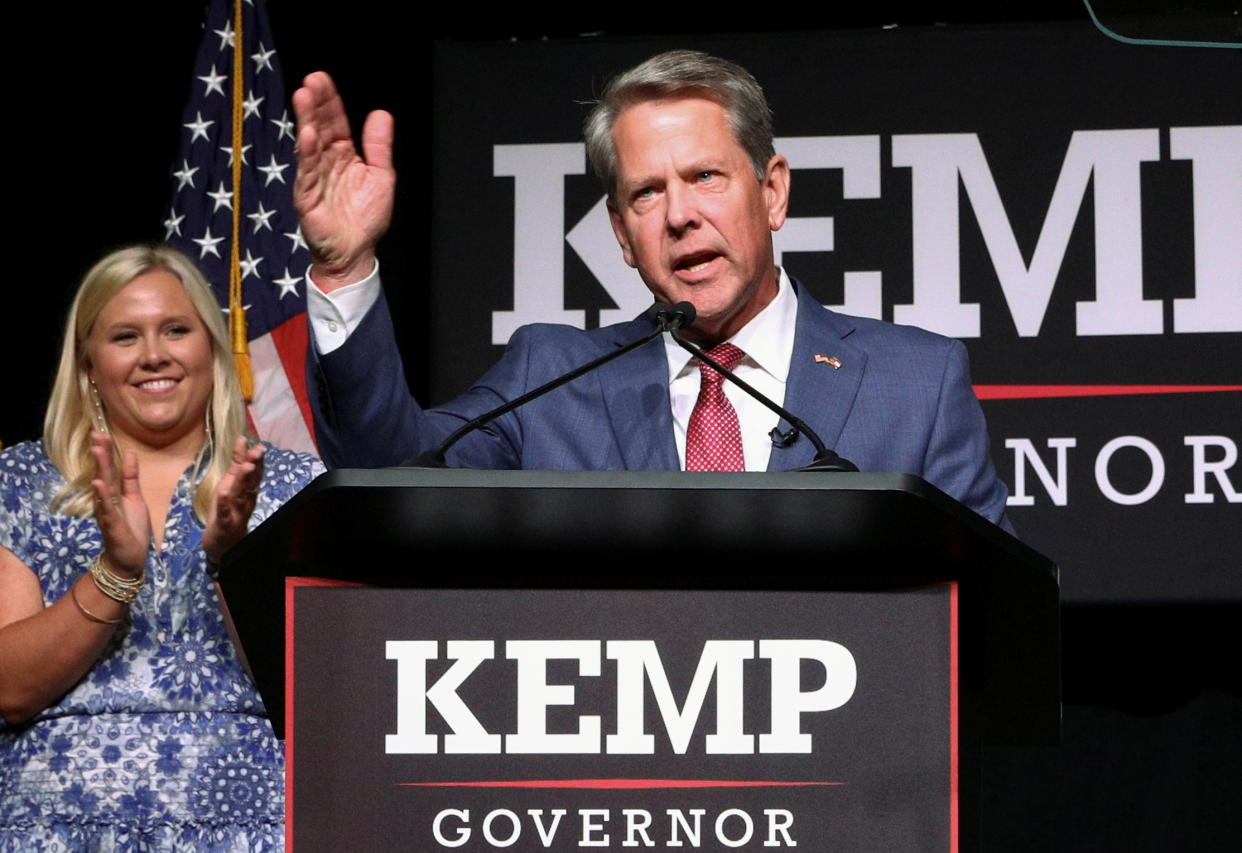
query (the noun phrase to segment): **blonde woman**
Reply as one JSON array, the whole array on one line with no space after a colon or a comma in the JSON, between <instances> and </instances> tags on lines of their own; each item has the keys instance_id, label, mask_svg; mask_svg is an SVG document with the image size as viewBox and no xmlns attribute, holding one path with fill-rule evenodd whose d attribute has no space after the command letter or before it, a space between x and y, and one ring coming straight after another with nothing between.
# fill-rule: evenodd
<instances>
[{"instance_id":1,"label":"blonde woman","mask_svg":"<svg viewBox=\"0 0 1242 853\"><path fill-rule=\"evenodd\" d=\"M256 691L237 662L212 585L213 563L247 531L323 470L313 457L249 443L244 436L244 411L220 310L200 273L186 257L166 247L135 247L112 253L87 273L71 308L42 440L0 451L0 760L0 850L274 850L283 846L283 756Z\"/></svg>"}]
</instances>

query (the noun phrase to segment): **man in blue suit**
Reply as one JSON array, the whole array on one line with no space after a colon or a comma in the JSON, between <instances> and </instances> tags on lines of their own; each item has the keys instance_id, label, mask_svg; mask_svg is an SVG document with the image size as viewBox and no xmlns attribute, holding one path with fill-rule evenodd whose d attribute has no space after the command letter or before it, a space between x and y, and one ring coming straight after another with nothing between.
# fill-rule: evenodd
<instances>
[{"instance_id":1,"label":"man in blue suit","mask_svg":"<svg viewBox=\"0 0 1242 853\"><path fill-rule=\"evenodd\" d=\"M918 474L992 521L1004 525L1005 490L990 462L985 422L970 385L963 345L925 331L827 312L774 263L771 233L784 225L790 190L790 165L773 149L770 113L761 89L745 68L693 51L672 51L652 58L611 81L585 125L587 151L608 195L610 217L622 253L660 303L693 302L698 318L686 334L700 346L737 357L736 372L806 421L827 443L864 470ZM388 225L392 203L392 118L382 111L367 117L360 156L354 148L339 97L326 75L314 73L293 96L299 125L299 172L294 194L312 256L311 316L319 356L312 368L319 445L330 465L387 466L433 446L468 419L641 336L649 328L643 319L591 331L548 325L529 326L516 332L504 357L469 392L440 409L424 410L409 396L375 270L374 247ZM700 444L724 430L730 468L788 470L810 463L814 450L804 437L787 444L776 438L788 425L731 386L725 387L724 426L703 427L708 382L696 362L670 341L656 341L504 417L453 447L448 462L460 467L619 470L703 468Z\"/></svg>"}]
</instances>

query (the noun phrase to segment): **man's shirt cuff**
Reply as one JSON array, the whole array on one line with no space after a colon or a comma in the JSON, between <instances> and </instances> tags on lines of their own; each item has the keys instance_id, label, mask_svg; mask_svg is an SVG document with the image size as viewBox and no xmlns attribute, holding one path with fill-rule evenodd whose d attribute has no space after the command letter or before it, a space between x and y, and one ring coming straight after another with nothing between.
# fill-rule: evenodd
<instances>
[{"instance_id":1,"label":"man's shirt cuff","mask_svg":"<svg viewBox=\"0 0 1242 853\"><path fill-rule=\"evenodd\" d=\"M322 355L329 354L344 344L349 334L356 328L379 297L381 287L378 261L369 275L362 280L327 293L320 290L311 279L309 268L306 275L307 312L313 340L317 352Z\"/></svg>"}]
</instances>

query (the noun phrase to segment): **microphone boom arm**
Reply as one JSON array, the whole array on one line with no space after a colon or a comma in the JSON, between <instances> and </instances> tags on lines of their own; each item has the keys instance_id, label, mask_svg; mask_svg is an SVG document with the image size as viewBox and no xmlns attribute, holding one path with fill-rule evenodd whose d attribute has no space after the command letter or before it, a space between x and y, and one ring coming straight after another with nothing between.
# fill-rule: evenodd
<instances>
[{"instance_id":1,"label":"microphone boom arm","mask_svg":"<svg viewBox=\"0 0 1242 853\"><path fill-rule=\"evenodd\" d=\"M648 343L665 331L673 331L685 322L685 316L669 306L658 303L647 310L646 315L657 326L650 333L550 381L472 419L456 430L433 450L422 453L402 465L414 467L445 467L445 457L448 450L467 434L536 398Z\"/></svg>"}]
</instances>

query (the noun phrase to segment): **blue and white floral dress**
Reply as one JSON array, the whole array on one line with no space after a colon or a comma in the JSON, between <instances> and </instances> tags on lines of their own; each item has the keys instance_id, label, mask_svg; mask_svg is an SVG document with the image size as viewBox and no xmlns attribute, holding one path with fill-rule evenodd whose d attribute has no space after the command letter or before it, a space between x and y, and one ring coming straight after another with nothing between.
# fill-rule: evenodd
<instances>
[{"instance_id":1,"label":"blue and white floral dress","mask_svg":"<svg viewBox=\"0 0 1242 853\"><path fill-rule=\"evenodd\" d=\"M256 690L239 663L226 630L201 543L202 525L193 515L191 471L179 483L166 522L162 551L148 558L146 585L92 670L58 702L21 726L0 723L0 851L266 851L283 849L284 757ZM0 541L38 575L46 605L63 596L102 547L95 520L51 512L48 505L64 482L38 441L0 451ZM251 526L259 523L324 469L314 457L268 447L265 458L265 472Z\"/></svg>"}]
</instances>

